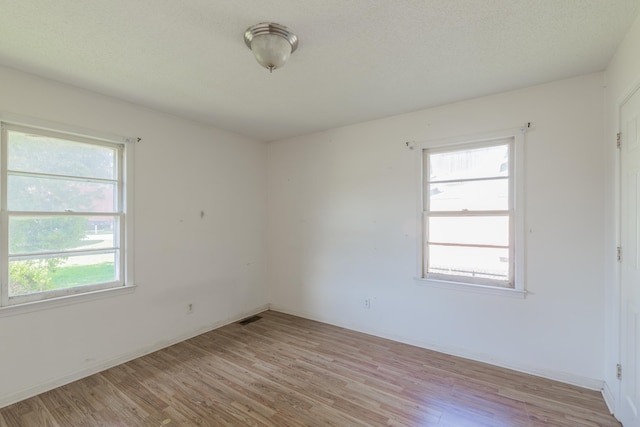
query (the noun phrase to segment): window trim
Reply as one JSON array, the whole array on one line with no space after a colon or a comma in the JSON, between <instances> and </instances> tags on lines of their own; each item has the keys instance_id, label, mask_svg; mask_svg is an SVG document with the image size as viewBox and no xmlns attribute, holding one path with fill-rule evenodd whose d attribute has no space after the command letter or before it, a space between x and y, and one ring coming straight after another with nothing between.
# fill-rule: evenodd
<instances>
[{"instance_id":1,"label":"window trim","mask_svg":"<svg viewBox=\"0 0 640 427\"><path fill-rule=\"evenodd\" d=\"M83 300L90 300L135 290L133 256L134 252L133 231L133 208L134 204L133 187L134 143L138 138L119 137L114 135L101 134L77 128L15 117L12 121L2 120L7 115L0 115L0 197L0 231L5 238L0 238L0 314L22 312L68 304ZM8 274L9 260L8 239L7 178L8 174L7 163L7 153L8 147L7 134L9 130L32 132L41 135L100 146L116 148L117 164L118 210L108 214L120 218L118 230L113 236L118 239L119 253L115 261L124 266L120 271L120 281L79 286L61 290L9 297L8 292Z\"/></svg>"},{"instance_id":2,"label":"window trim","mask_svg":"<svg viewBox=\"0 0 640 427\"><path fill-rule=\"evenodd\" d=\"M104 298L133 293L137 287L134 283L129 285L121 286L102 290L98 290L53 298L46 299L25 303L4 306L0 306L0 317L10 316L71 305L79 303L91 301Z\"/></svg>"},{"instance_id":3,"label":"window trim","mask_svg":"<svg viewBox=\"0 0 640 427\"><path fill-rule=\"evenodd\" d=\"M525 177L524 160L524 137L527 127L520 127L500 131L448 138L429 140L415 144L410 148L415 148L417 153L419 187L418 208L418 226L416 280L418 284L432 287L510 296L523 298L527 295L525 277L526 273L525 254L525 213L524 184ZM514 280L513 287L503 287L497 286L437 279L424 277L425 249L426 239L424 214L425 199L427 190L424 178L425 169L424 154L425 150L448 151L462 149L466 146L480 146L485 143L490 146L493 141L513 138L513 148L510 153L513 175L509 180L513 196L510 202L514 220L510 222L510 233L513 233L513 251Z\"/></svg>"}]
</instances>

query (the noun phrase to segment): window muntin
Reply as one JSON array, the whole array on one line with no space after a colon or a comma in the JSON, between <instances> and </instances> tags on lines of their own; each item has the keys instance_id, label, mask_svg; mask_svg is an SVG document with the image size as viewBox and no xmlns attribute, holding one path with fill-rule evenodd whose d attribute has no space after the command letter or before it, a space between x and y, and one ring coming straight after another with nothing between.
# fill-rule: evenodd
<instances>
[{"instance_id":1,"label":"window muntin","mask_svg":"<svg viewBox=\"0 0 640 427\"><path fill-rule=\"evenodd\" d=\"M424 253L422 277L427 279L515 288L514 265L514 201L513 168L514 138L502 138L469 145L440 148L428 148L423 151L423 209Z\"/></svg>"},{"instance_id":2,"label":"window muntin","mask_svg":"<svg viewBox=\"0 0 640 427\"><path fill-rule=\"evenodd\" d=\"M125 285L125 266L124 257L125 227L124 144L114 143L11 125L3 124L2 135L2 237L2 305L11 305Z\"/></svg>"}]
</instances>

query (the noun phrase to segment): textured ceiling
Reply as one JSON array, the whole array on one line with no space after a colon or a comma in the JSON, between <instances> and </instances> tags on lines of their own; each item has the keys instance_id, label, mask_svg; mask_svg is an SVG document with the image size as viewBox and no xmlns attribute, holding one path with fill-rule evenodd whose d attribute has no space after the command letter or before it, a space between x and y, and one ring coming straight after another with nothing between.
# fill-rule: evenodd
<instances>
[{"instance_id":1,"label":"textured ceiling","mask_svg":"<svg viewBox=\"0 0 640 427\"><path fill-rule=\"evenodd\" d=\"M603 70L638 12L640 0L274 0L180 0L0 0L0 64L265 140L273 140L416 110L459 100ZM301 43L285 67L271 74L258 65L242 39L245 28L266 20L286 25L298 35Z\"/></svg>"}]
</instances>

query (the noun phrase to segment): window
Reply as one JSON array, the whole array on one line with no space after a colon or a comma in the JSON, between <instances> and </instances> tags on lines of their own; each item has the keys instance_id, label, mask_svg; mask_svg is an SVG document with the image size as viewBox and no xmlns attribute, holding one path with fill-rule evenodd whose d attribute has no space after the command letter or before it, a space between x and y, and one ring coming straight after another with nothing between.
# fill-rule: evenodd
<instances>
[{"instance_id":1,"label":"window","mask_svg":"<svg viewBox=\"0 0 640 427\"><path fill-rule=\"evenodd\" d=\"M423 145L422 154L422 214L423 246L421 278L432 281L524 290L523 277L523 241L522 189L522 135L511 133L482 138L472 138Z\"/></svg>"},{"instance_id":2,"label":"window","mask_svg":"<svg viewBox=\"0 0 640 427\"><path fill-rule=\"evenodd\" d=\"M131 214L128 208L125 184L125 144L18 126L2 123L1 182L2 225L0 240L1 306L7 306L119 287L129 284L127 277L131 275L126 260L129 249L126 244L130 232L128 225Z\"/></svg>"}]
</instances>

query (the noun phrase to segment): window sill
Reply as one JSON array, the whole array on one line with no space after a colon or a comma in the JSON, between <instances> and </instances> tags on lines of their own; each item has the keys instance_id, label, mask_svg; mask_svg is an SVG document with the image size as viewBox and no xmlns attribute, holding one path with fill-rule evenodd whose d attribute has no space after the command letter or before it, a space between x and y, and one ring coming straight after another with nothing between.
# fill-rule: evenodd
<instances>
[{"instance_id":1,"label":"window sill","mask_svg":"<svg viewBox=\"0 0 640 427\"><path fill-rule=\"evenodd\" d=\"M117 287L72 295L64 296L37 301L7 306L0 307L0 317L16 315L70 305L104 298L133 293L137 285L128 285Z\"/></svg>"},{"instance_id":2,"label":"window sill","mask_svg":"<svg viewBox=\"0 0 640 427\"><path fill-rule=\"evenodd\" d=\"M413 279L420 285L434 288L449 289L459 291L484 294L489 295L494 295L505 296L515 298L526 298L527 291L522 289L504 288L499 287L464 283L426 279L417 277Z\"/></svg>"}]
</instances>

